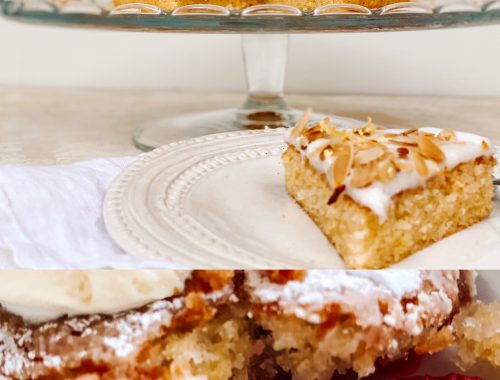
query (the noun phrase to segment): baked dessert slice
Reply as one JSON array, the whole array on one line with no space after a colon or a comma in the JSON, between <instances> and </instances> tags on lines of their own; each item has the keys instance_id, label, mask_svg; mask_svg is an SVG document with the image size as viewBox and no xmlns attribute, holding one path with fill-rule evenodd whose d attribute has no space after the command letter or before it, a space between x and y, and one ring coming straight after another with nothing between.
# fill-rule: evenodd
<instances>
[{"instance_id":1,"label":"baked dessert slice","mask_svg":"<svg viewBox=\"0 0 500 380\"><path fill-rule=\"evenodd\" d=\"M500 368L500 302L498 301L487 304L477 301L468 308L458 315L454 323L455 329L455 333L459 348L458 354L460 366L465 369L469 367L479 360L487 361L497 368Z\"/></svg>"},{"instance_id":2,"label":"baked dessert slice","mask_svg":"<svg viewBox=\"0 0 500 380\"><path fill-rule=\"evenodd\" d=\"M275 361L281 368L291 372L293 380L329 380L335 372L342 373L353 368L361 378L373 373L377 362L398 360L413 350L420 354L437 352L453 343L451 323L454 315L471 300L474 289L469 273L456 271L401 271L395 270L373 271L311 270L307 271L247 271L247 289L251 311L249 315L255 324L260 327L265 345L272 347Z\"/></svg>"},{"instance_id":3,"label":"baked dessert slice","mask_svg":"<svg viewBox=\"0 0 500 380\"><path fill-rule=\"evenodd\" d=\"M424 128L407 130L379 129L370 121L361 129L339 130L324 120L316 125L308 125L308 112L293 129L286 131L285 140L288 146L282 157L285 170L286 190L308 214L336 249L348 268L384 268L441 239L465 228L485 218L491 213L493 192L492 173L495 163L493 147L488 139L476 135L432 128Z\"/></svg>"},{"instance_id":4,"label":"baked dessert slice","mask_svg":"<svg viewBox=\"0 0 500 380\"><path fill-rule=\"evenodd\" d=\"M313 270L303 271L61 271L0 272L0 379L53 379L106 380L110 379L217 380L256 380L329 379L333 373L354 369L361 377L372 373L378 360L387 363L403 358L413 350L421 354L439 351L453 341L451 326L454 315L470 302L475 287L469 272L447 271L380 271Z\"/></svg>"},{"instance_id":5,"label":"baked dessert slice","mask_svg":"<svg viewBox=\"0 0 500 380\"><path fill-rule=\"evenodd\" d=\"M166 298L150 302L140 307L107 314L99 313L60 317L33 323L10 311L10 306L0 308L0 377L5 376L9 379L83 379L87 380L108 379L194 379L221 380L246 378L246 369L249 345L249 337L242 318L238 318L237 301L234 291L234 277L231 271L196 271L186 279L185 286ZM144 280L147 275L134 275L128 278L135 288L124 293L131 298L136 298L135 292L156 293L148 288L152 283ZM84 273L82 286L77 286L71 296L85 299L85 294L98 298L88 286L96 283L95 276L89 280ZM65 279L76 277L72 274ZM55 304L47 304L52 309ZM15 308L22 313L26 312Z\"/></svg>"}]
</instances>

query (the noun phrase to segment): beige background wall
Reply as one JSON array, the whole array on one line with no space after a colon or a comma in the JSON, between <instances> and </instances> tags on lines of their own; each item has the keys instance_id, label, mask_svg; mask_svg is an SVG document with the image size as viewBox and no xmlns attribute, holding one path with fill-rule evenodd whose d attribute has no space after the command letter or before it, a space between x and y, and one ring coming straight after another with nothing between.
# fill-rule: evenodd
<instances>
[{"instance_id":1,"label":"beige background wall","mask_svg":"<svg viewBox=\"0 0 500 380\"><path fill-rule=\"evenodd\" d=\"M110 32L28 26L0 19L0 84L61 85L118 88L157 88L172 91L241 91L245 86L240 48L240 39L238 35L155 34ZM392 33L310 35L293 35L291 39L289 63L285 90L291 92L413 94L478 95L500 95L500 26L452 30Z\"/></svg>"}]
</instances>

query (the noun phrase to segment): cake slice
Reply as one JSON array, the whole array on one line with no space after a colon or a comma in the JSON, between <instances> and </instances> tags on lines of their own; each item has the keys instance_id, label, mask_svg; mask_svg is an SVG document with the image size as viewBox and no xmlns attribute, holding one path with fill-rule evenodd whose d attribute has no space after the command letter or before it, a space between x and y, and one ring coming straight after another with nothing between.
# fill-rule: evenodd
<instances>
[{"instance_id":1,"label":"cake slice","mask_svg":"<svg viewBox=\"0 0 500 380\"><path fill-rule=\"evenodd\" d=\"M285 133L285 139L288 147L282 156L285 172L286 189L293 198L309 215L336 249L348 268L384 268L445 237L469 226L485 218L491 213L493 192L492 173L495 163L493 146L488 139L476 135L433 128L424 128L407 130L379 129L370 121L362 128L346 130L337 129L325 119L316 125L308 125L308 111L296 125Z\"/></svg>"},{"instance_id":2,"label":"cake slice","mask_svg":"<svg viewBox=\"0 0 500 380\"><path fill-rule=\"evenodd\" d=\"M452 324L453 316L469 303L475 290L470 273L455 271L422 271L400 270L366 271L324 270L304 271L267 271L248 271L246 283L250 306L250 318L260 327L265 345L273 348L269 353L280 367L289 372L293 380L330 380L335 373L343 373L352 369L362 378L374 372L377 363L394 361L403 358L413 350L420 354L439 352L453 343Z\"/></svg>"},{"instance_id":3,"label":"cake slice","mask_svg":"<svg viewBox=\"0 0 500 380\"><path fill-rule=\"evenodd\" d=\"M40 298L44 303L31 310L21 305L32 296L16 281L11 281L12 285L22 289L15 290L21 297L17 300L4 302L7 293L3 292L0 304L0 378L15 379L47 379L114 380L118 379L209 380L245 379L250 344L243 318L238 318L237 301L234 291L234 279L231 271L187 271L186 282L166 297L148 302L142 306L113 311L109 308L117 303L111 299L101 313L90 312L80 315L42 315L39 311L61 312L79 308L94 307L109 294L124 300L145 300L144 295L159 298L161 292L170 292L165 281L150 281L152 271L136 271L130 275L119 271L110 271L106 273L82 273L48 274L76 284L65 287L64 294L55 287L55 282L36 278L48 275L42 271L30 271L30 274L15 274L20 281L31 278L41 289L50 290L54 293ZM96 289L95 285L108 284L108 289ZM0 271L0 282L7 275Z\"/></svg>"}]
</instances>

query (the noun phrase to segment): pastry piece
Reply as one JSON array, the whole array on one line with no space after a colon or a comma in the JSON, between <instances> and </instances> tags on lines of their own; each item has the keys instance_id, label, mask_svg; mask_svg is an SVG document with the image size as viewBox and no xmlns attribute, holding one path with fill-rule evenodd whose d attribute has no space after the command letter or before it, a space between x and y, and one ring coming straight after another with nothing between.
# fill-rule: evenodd
<instances>
[{"instance_id":1,"label":"pastry piece","mask_svg":"<svg viewBox=\"0 0 500 380\"><path fill-rule=\"evenodd\" d=\"M282 157L285 170L286 190L309 215L340 254L346 266L350 268L384 268L445 237L469 226L485 218L491 213L493 192L492 173L495 163L493 147L489 140L476 135L432 128L405 130L377 129L370 120L363 128L346 130L337 129L325 120L316 125L309 126L307 112L293 129L287 131L285 137L288 147Z\"/></svg>"},{"instance_id":2,"label":"pastry piece","mask_svg":"<svg viewBox=\"0 0 500 380\"><path fill-rule=\"evenodd\" d=\"M477 301L463 312L459 314L454 324L456 338L460 348L458 353L460 366L465 369L471 366L478 360L484 360L489 362L494 366L500 368L500 302L494 302L490 304L484 304Z\"/></svg>"},{"instance_id":3,"label":"pastry piece","mask_svg":"<svg viewBox=\"0 0 500 380\"><path fill-rule=\"evenodd\" d=\"M41 296L44 291L52 292L40 298L35 309L28 302L32 296L27 288L19 285L20 281L10 281L18 286L17 293L25 296L12 303L1 285L0 334L0 374L10 379L169 379L237 379L246 377L246 360L249 343L243 321L233 309L236 302L232 271L194 272L191 276L189 271L146 271L70 272L58 273L31 271L27 274L17 273L18 278L38 287L33 291ZM143 306L131 309L124 303L114 302L107 292L130 304L146 302ZM83 306L86 315L67 316L61 313L80 313ZM56 285L69 282L64 291L59 291ZM52 282L47 278L39 278L49 274L56 278ZM112 287L105 289L99 287L104 283ZM109 301L108 307L104 309L102 301ZM149 297L162 299L150 302ZM2 280L8 275L0 273Z\"/></svg>"},{"instance_id":4,"label":"pastry piece","mask_svg":"<svg viewBox=\"0 0 500 380\"><path fill-rule=\"evenodd\" d=\"M159 7L167 11L173 11L174 9L182 6L198 4L209 4L221 6L236 11L255 5L270 4L278 4L294 6L304 11L311 11L318 7L331 4L354 4L363 6L369 8L379 8L399 1L394 0L354 0L350 1L344 0L320 0L316 1L304 0L233 0L149 0L144 0L140 2ZM137 3L137 1L129 0L114 0L114 5L117 6L132 3Z\"/></svg>"},{"instance_id":5,"label":"pastry piece","mask_svg":"<svg viewBox=\"0 0 500 380\"><path fill-rule=\"evenodd\" d=\"M468 272L450 271L399 271L395 270L373 271L310 270L306 272L298 271L292 280L289 272L275 271L248 271L246 284L251 310L249 314L254 324L260 327L262 340L274 350L271 355L282 369L292 372L292 378L300 380L329 380L335 372L343 373L353 368L361 378L374 372L376 361L392 361L400 359L413 350L420 354L436 352L449 346L453 341L451 322L454 315L465 305L469 303L474 290Z\"/></svg>"}]
</instances>

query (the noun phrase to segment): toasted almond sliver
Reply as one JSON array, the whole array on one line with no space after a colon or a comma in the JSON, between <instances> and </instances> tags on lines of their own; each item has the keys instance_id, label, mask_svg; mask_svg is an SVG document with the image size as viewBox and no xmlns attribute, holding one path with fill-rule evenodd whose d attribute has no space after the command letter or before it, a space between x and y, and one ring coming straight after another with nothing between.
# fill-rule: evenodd
<instances>
[{"instance_id":1,"label":"toasted almond sliver","mask_svg":"<svg viewBox=\"0 0 500 380\"><path fill-rule=\"evenodd\" d=\"M402 135L397 137L389 139L390 142L398 145L407 146L417 146L418 144L416 137L412 136L406 136Z\"/></svg>"},{"instance_id":2,"label":"toasted almond sliver","mask_svg":"<svg viewBox=\"0 0 500 380\"><path fill-rule=\"evenodd\" d=\"M424 158L422 156L416 149L411 149L412 156L415 167L418 174L425 177L428 176L429 172L427 165Z\"/></svg>"},{"instance_id":3,"label":"toasted almond sliver","mask_svg":"<svg viewBox=\"0 0 500 380\"><path fill-rule=\"evenodd\" d=\"M320 122L319 125L321 128L323 130L330 125L330 118L328 117L323 118Z\"/></svg>"},{"instance_id":4,"label":"toasted almond sliver","mask_svg":"<svg viewBox=\"0 0 500 380\"><path fill-rule=\"evenodd\" d=\"M481 142L482 148L483 150L487 150L489 149L489 145L486 140L482 140L482 144Z\"/></svg>"},{"instance_id":5,"label":"toasted almond sliver","mask_svg":"<svg viewBox=\"0 0 500 380\"><path fill-rule=\"evenodd\" d=\"M355 129L354 128L353 134L361 136L369 136L376 132L376 127L373 123L371 118L369 116L367 122L363 127Z\"/></svg>"},{"instance_id":6,"label":"toasted almond sliver","mask_svg":"<svg viewBox=\"0 0 500 380\"><path fill-rule=\"evenodd\" d=\"M444 141L456 142L457 140L455 133L452 129L445 129L441 131L440 132L437 136L438 139Z\"/></svg>"},{"instance_id":7,"label":"toasted almond sliver","mask_svg":"<svg viewBox=\"0 0 500 380\"><path fill-rule=\"evenodd\" d=\"M374 162L354 168L350 182L350 186L357 188L363 188L369 186L374 180L377 174L375 168Z\"/></svg>"},{"instance_id":8,"label":"toasted almond sliver","mask_svg":"<svg viewBox=\"0 0 500 380\"><path fill-rule=\"evenodd\" d=\"M305 130L306 131L302 133L307 136L307 135L316 133L321 132L322 132L322 129L320 124L318 124L314 126Z\"/></svg>"},{"instance_id":9,"label":"toasted almond sliver","mask_svg":"<svg viewBox=\"0 0 500 380\"><path fill-rule=\"evenodd\" d=\"M323 129L324 133L328 135L330 137L334 137L338 132L336 128L336 126L332 125L325 125Z\"/></svg>"},{"instance_id":10,"label":"toasted almond sliver","mask_svg":"<svg viewBox=\"0 0 500 380\"><path fill-rule=\"evenodd\" d=\"M378 163L378 168L377 177L381 182L386 183L393 179L396 174L396 169L395 167L389 159L386 159Z\"/></svg>"},{"instance_id":11,"label":"toasted almond sliver","mask_svg":"<svg viewBox=\"0 0 500 380\"><path fill-rule=\"evenodd\" d=\"M335 188L327 203L329 205L335 203L340 196L342 194L346 187L345 185L342 185Z\"/></svg>"},{"instance_id":12,"label":"toasted almond sliver","mask_svg":"<svg viewBox=\"0 0 500 380\"><path fill-rule=\"evenodd\" d=\"M326 156L332 156L336 147L335 146L335 142L331 141L325 141L325 142L316 148L314 153L318 155L319 155L320 159L324 160Z\"/></svg>"},{"instance_id":13,"label":"toasted almond sliver","mask_svg":"<svg viewBox=\"0 0 500 380\"><path fill-rule=\"evenodd\" d=\"M354 159L354 165L361 165L366 164L377 159L383 155L384 154L384 150L379 146L374 146L374 147L356 152Z\"/></svg>"},{"instance_id":14,"label":"toasted almond sliver","mask_svg":"<svg viewBox=\"0 0 500 380\"><path fill-rule=\"evenodd\" d=\"M332 168L333 172L333 176L334 182L337 187L343 184L345 179L347 176L352 165L353 157L353 148L351 144L346 144L340 152L336 158Z\"/></svg>"},{"instance_id":15,"label":"toasted almond sliver","mask_svg":"<svg viewBox=\"0 0 500 380\"><path fill-rule=\"evenodd\" d=\"M307 125L309 121L312 110L311 108L308 108L304 113L300 119L298 121L294 127L291 132L291 136L295 138L299 137L300 136Z\"/></svg>"},{"instance_id":16,"label":"toasted almond sliver","mask_svg":"<svg viewBox=\"0 0 500 380\"><path fill-rule=\"evenodd\" d=\"M409 149L406 147L400 147L398 148L397 149L398 157L401 158L405 158L407 157L409 153Z\"/></svg>"},{"instance_id":17,"label":"toasted almond sliver","mask_svg":"<svg viewBox=\"0 0 500 380\"><path fill-rule=\"evenodd\" d=\"M414 133L418 132L418 128L411 128L413 129L408 129L401 133L401 135L406 136L408 136Z\"/></svg>"},{"instance_id":18,"label":"toasted almond sliver","mask_svg":"<svg viewBox=\"0 0 500 380\"><path fill-rule=\"evenodd\" d=\"M309 143L316 140L324 137L324 133L320 130L310 130L305 133L305 137L306 137Z\"/></svg>"},{"instance_id":19,"label":"toasted almond sliver","mask_svg":"<svg viewBox=\"0 0 500 380\"><path fill-rule=\"evenodd\" d=\"M419 151L424 157L432 159L440 164L445 158L445 156L439 145L436 144L431 137L420 133L418 136L418 145Z\"/></svg>"}]
</instances>

